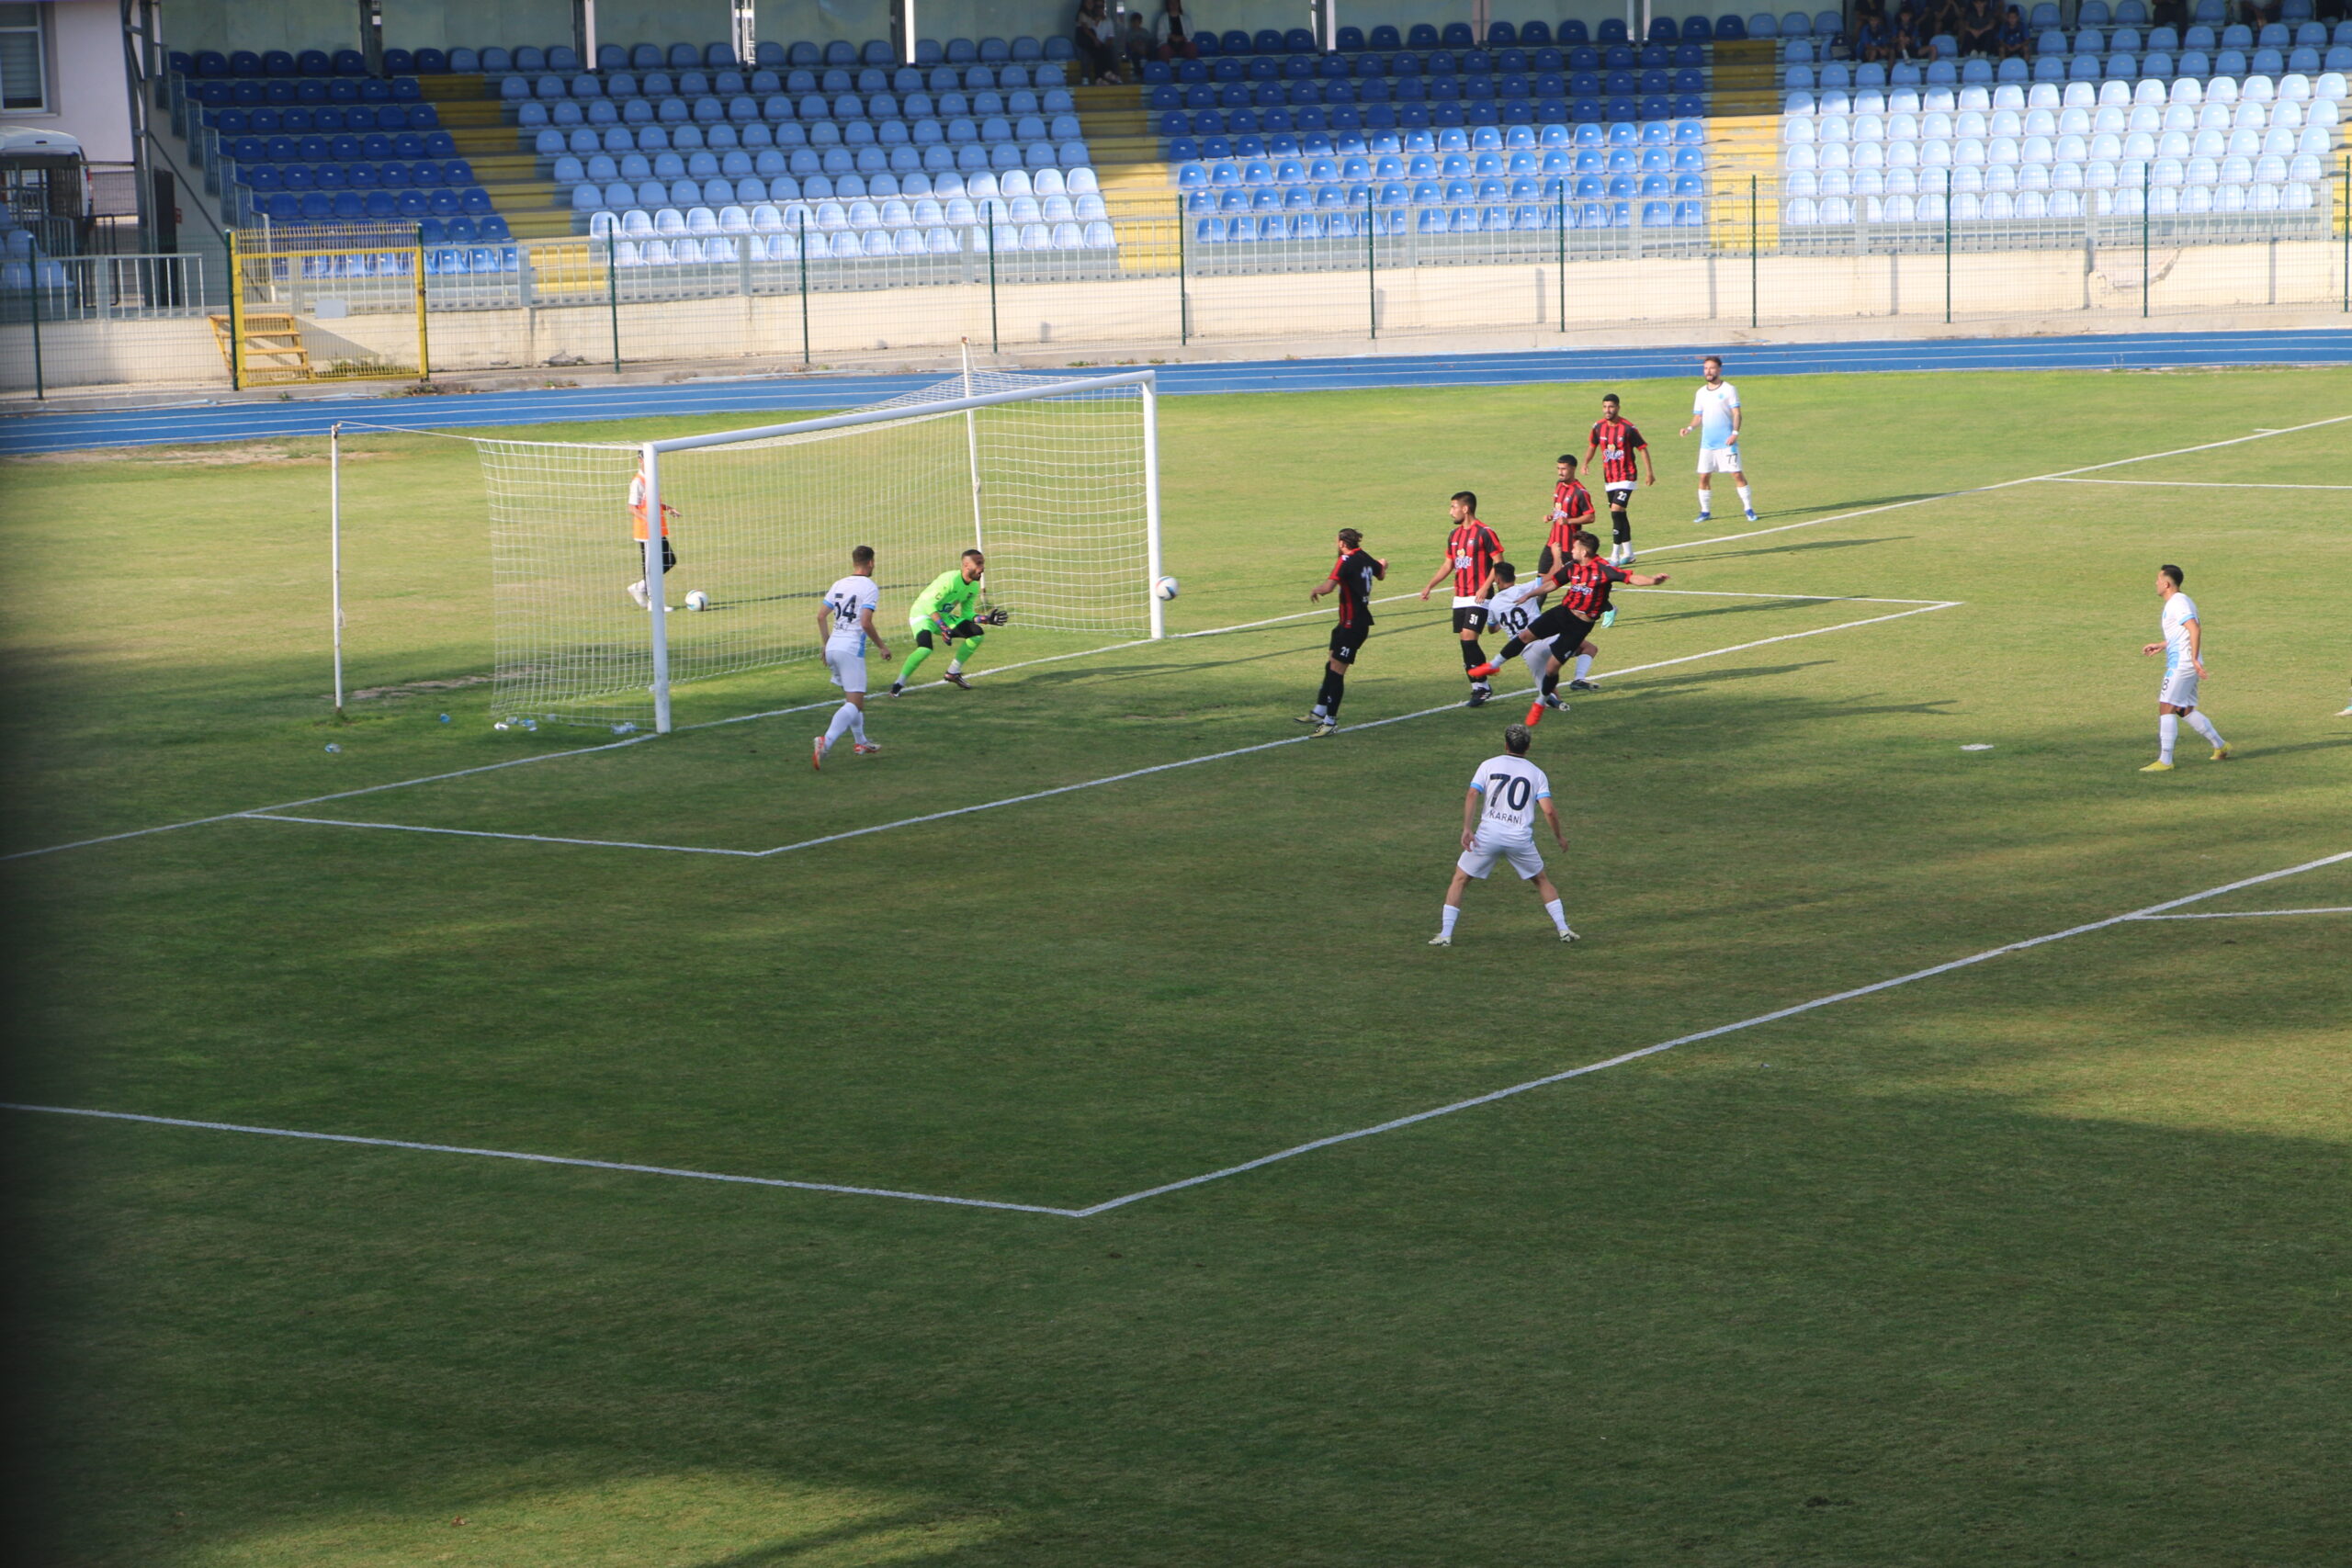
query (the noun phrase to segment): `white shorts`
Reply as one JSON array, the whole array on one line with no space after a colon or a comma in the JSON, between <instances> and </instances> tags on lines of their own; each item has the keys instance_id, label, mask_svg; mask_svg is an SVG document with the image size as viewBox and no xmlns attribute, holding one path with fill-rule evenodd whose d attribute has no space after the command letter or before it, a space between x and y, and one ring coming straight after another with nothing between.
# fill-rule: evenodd
<instances>
[{"instance_id":1,"label":"white shorts","mask_svg":"<svg viewBox=\"0 0 2352 1568\"><path fill-rule=\"evenodd\" d=\"M1712 448L1703 447L1699 451L1696 472L1702 475L1716 473L1735 473L1740 471L1742 467L1737 446Z\"/></svg>"},{"instance_id":2,"label":"white shorts","mask_svg":"<svg viewBox=\"0 0 2352 1568\"><path fill-rule=\"evenodd\" d=\"M1472 847L1462 853L1457 862L1458 869L1475 878L1483 879L1487 877L1498 860L1508 860L1513 870L1523 879L1531 879L1543 873L1544 865L1532 837L1525 840L1490 840L1482 836L1476 840Z\"/></svg>"},{"instance_id":3,"label":"white shorts","mask_svg":"<svg viewBox=\"0 0 2352 1568\"><path fill-rule=\"evenodd\" d=\"M2199 676L2194 665L2186 663L2165 673L2160 687L2158 703L2184 709L2194 708L2197 705L2199 691Z\"/></svg>"},{"instance_id":4,"label":"white shorts","mask_svg":"<svg viewBox=\"0 0 2352 1568\"><path fill-rule=\"evenodd\" d=\"M863 649L836 648L829 646L824 654L831 682L849 694L864 694L867 690L866 662Z\"/></svg>"}]
</instances>

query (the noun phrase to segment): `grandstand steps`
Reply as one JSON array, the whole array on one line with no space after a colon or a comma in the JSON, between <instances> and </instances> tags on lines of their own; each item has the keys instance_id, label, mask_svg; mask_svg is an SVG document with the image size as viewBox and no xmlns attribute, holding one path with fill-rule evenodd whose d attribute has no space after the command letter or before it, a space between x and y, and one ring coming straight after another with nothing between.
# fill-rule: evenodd
<instances>
[{"instance_id":1,"label":"grandstand steps","mask_svg":"<svg viewBox=\"0 0 2352 1568\"><path fill-rule=\"evenodd\" d=\"M1739 40L1713 44L1708 96L1710 117L1776 113L1780 107L1778 44L1770 41Z\"/></svg>"},{"instance_id":2,"label":"grandstand steps","mask_svg":"<svg viewBox=\"0 0 2352 1568\"><path fill-rule=\"evenodd\" d=\"M1780 118L1777 113L1728 115L1707 121L1709 174L1713 197L1709 207L1710 240L1719 247L1746 251L1751 241L1749 200L1752 187L1757 197L1753 239L1766 247L1777 242L1779 205L1777 196Z\"/></svg>"},{"instance_id":3,"label":"grandstand steps","mask_svg":"<svg viewBox=\"0 0 2352 1568\"><path fill-rule=\"evenodd\" d=\"M1114 219L1158 217L1173 218L1179 210L1179 194L1174 186L1171 166L1162 162L1133 163L1106 165L1097 162L1095 169L1103 203Z\"/></svg>"}]
</instances>

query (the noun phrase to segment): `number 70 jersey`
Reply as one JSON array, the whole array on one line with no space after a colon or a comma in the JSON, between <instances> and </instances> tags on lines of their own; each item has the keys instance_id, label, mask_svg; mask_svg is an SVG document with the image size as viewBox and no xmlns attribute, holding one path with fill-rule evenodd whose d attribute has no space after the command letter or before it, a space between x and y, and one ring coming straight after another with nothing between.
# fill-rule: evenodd
<instances>
[{"instance_id":1,"label":"number 70 jersey","mask_svg":"<svg viewBox=\"0 0 2352 1568\"><path fill-rule=\"evenodd\" d=\"M1484 805L1477 833L1489 840L1532 839L1539 801L1552 795L1546 775L1539 767L1523 758L1504 753L1490 758L1478 767L1470 785L1483 794Z\"/></svg>"}]
</instances>

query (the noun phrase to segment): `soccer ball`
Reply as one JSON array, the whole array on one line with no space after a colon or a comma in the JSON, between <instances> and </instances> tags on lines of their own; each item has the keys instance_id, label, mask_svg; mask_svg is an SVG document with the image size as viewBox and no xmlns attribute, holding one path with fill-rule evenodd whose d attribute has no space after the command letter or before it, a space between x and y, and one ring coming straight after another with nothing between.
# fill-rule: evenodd
<instances>
[{"instance_id":1,"label":"soccer ball","mask_svg":"<svg viewBox=\"0 0 2352 1568\"><path fill-rule=\"evenodd\" d=\"M1154 586L1155 592L1158 598L1164 601L1175 600L1180 594L1180 581L1174 576L1163 576L1158 579Z\"/></svg>"},{"instance_id":2,"label":"soccer ball","mask_svg":"<svg viewBox=\"0 0 2352 1568\"><path fill-rule=\"evenodd\" d=\"M685 597L684 604L686 608L691 611L704 611L709 607L710 602L708 595L703 590L691 591Z\"/></svg>"}]
</instances>

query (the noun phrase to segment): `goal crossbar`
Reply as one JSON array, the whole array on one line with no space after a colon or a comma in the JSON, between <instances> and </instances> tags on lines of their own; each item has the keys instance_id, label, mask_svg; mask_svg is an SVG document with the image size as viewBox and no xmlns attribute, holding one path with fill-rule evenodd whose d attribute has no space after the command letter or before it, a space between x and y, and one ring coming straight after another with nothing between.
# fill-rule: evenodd
<instances>
[{"instance_id":1,"label":"goal crossbar","mask_svg":"<svg viewBox=\"0 0 2352 1568\"><path fill-rule=\"evenodd\" d=\"M965 370L880 404L820 417L639 442L583 445L478 441L491 483L502 619L500 681L516 713L598 723L633 716L668 733L673 684L813 656L800 615L845 567L848 544L875 543L906 593L967 546L988 550L989 582L1020 604L1023 625L1049 630L1164 637L1155 370L1064 378ZM639 630L628 631L613 575L595 568L594 552L633 470ZM662 592L674 518L678 559L716 592L687 594L687 609L723 612L681 623Z\"/></svg>"}]
</instances>

